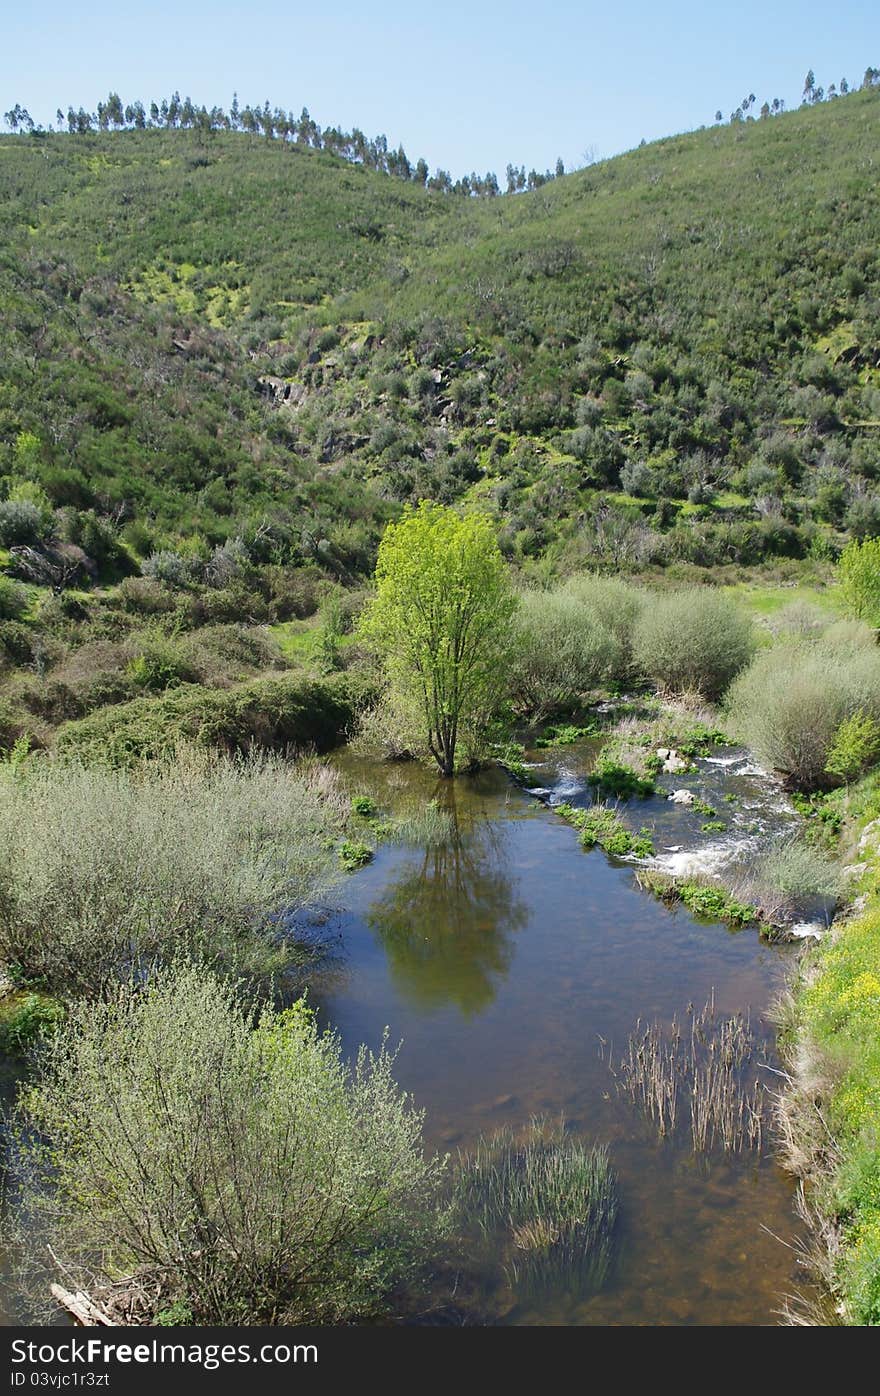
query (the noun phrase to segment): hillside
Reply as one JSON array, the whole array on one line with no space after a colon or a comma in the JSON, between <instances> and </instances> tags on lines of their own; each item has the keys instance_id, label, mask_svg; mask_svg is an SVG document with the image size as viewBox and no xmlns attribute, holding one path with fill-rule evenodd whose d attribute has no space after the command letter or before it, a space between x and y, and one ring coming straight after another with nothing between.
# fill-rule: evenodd
<instances>
[{"instance_id":1,"label":"hillside","mask_svg":"<svg viewBox=\"0 0 880 1396\"><path fill-rule=\"evenodd\" d=\"M4 375L0 396L0 493L36 500L43 535L0 522L0 546L38 545L57 530L108 575L169 549L202 556L230 537L282 563L313 561L344 579L368 570L382 523L405 501L478 499L499 516L504 549L523 560L549 550L562 561L619 565L742 562L833 551L847 534L880 530L875 484L880 464L880 205L874 160L880 128L880 96L874 89L773 118L674 137L556 180L531 193L480 200L451 197L354 166L328 153L243 134L156 130L0 139L0 294Z\"/></svg>"}]
</instances>

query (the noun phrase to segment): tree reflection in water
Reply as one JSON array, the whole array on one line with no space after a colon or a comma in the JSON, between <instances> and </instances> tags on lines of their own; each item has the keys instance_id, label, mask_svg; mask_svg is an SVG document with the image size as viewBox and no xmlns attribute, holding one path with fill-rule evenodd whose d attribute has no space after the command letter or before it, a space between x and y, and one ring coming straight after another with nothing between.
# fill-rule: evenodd
<instances>
[{"instance_id":1,"label":"tree reflection in water","mask_svg":"<svg viewBox=\"0 0 880 1396\"><path fill-rule=\"evenodd\" d=\"M508 868L499 828L460 805L453 782L444 782L437 791L437 803L451 815L451 834L441 842L423 850L421 863L409 866L370 908L367 922L384 946L393 979L402 993L422 1007L439 1007L452 1002L466 1015L476 1014L493 1002L498 982L506 975L513 956L513 935L527 923L527 906L517 897Z\"/></svg>"}]
</instances>

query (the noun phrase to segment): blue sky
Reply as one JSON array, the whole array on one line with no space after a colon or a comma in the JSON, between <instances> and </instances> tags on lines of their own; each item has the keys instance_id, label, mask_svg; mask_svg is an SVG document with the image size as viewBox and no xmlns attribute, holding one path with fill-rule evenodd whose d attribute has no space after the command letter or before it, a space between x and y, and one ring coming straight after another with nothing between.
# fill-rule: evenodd
<instances>
[{"instance_id":1,"label":"blue sky","mask_svg":"<svg viewBox=\"0 0 880 1396\"><path fill-rule=\"evenodd\" d=\"M458 174L471 169L502 171L508 160L543 169L561 155L568 166L612 154L647 140L711 122L717 107L727 115L748 93L797 105L809 66L824 87L844 76L855 85L868 65L880 66L880 6L876 0L761 0L722 4L684 0L660 6L640 0L614 4L560 0L421 3L293 3L277 7L212 0L151 0L147 6L44 0L37 6L7 6L0 42L0 111L20 102L42 123L53 122L58 105L93 106L113 88L127 101L180 93L208 105L229 105L234 89L241 100L300 110L305 103L319 124L359 125L369 136L384 132L392 142Z\"/></svg>"}]
</instances>

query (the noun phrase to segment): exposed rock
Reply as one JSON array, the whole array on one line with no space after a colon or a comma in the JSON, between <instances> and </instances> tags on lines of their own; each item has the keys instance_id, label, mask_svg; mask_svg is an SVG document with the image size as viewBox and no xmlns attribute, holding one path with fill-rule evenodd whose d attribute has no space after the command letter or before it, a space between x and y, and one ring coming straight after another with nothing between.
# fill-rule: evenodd
<instances>
[{"instance_id":1,"label":"exposed rock","mask_svg":"<svg viewBox=\"0 0 880 1396\"><path fill-rule=\"evenodd\" d=\"M662 769L664 773L677 774L689 769L690 764L688 760L678 755L676 752L672 751L664 762Z\"/></svg>"},{"instance_id":2,"label":"exposed rock","mask_svg":"<svg viewBox=\"0 0 880 1396\"><path fill-rule=\"evenodd\" d=\"M663 761L667 760L672 754L671 750L668 748L662 747L657 749L656 753L657 757Z\"/></svg>"},{"instance_id":3,"label":"exposed rock","mask_svg":"<svg viewBox=\"0 0 880 1396\"><path fill-rule=\"evenodd\" d=\"M695 796L689 789L681 789L671 793L669 797L670 801L679 805L690 806L695 803Z\"/></svg>"}]
</instances>

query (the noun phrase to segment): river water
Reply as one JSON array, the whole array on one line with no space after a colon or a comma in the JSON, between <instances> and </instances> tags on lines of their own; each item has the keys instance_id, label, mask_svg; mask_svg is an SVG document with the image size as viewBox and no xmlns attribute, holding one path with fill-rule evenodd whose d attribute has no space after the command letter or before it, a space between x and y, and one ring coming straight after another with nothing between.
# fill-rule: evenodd
<instances>
[{"instance_id":1,"label":"river water","mask_svg":"<svg viewBox=\"0 0 880 1396\"><path fill-rule=\"evenodd\" d=\"M621 1189L616 1261L606 1286L597 1294L550 1294L524 1305L511 1291L494 1294L493 1320L521 1324L773 1324L784 1296L806 1285L792 1248L800 1232L793 1211L794 1185L769 1157L695 1157L688 1141L662 1141L617 1090L608 1063L618 1057L638 1020L668 1023L713 996L718 1014L748 1013L768 1066L777 1065L767 1013L795 950L762 942L757 933L699 921L681 907L669 908L638 888L632 866L580 847L575 830L552 812L552 801L586 802L594 744L533 754L533 779L544 801L519 788L498 768L443 784L416 765L376 767L344 751L338 759L348 779L397 816L436 798L453 815L456 832L435 848L383 844L370 865L346 880L321 920L334 953L331 967L312 990L312 1000L352 1052L362 1042L377 1046L385 1029L399 1049L396 1076L425 1111L427 1144L454 1154L504 1125L520 1131L534 1115L559 1119L585 1142L608 1144ZM699 794L737 794L726 837L701 838L694 814L656 797L627 812L633 824L654 827L660 861L703 845L741 859L792 821L779 791L750 769L743 754L720 752L713 762L700 762Z\"/></svg>"}]
</instances>

